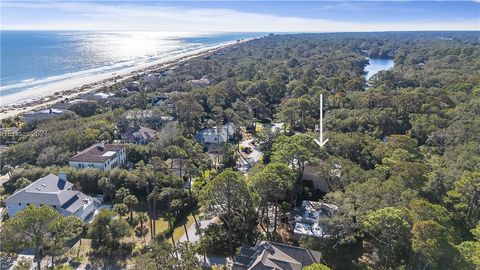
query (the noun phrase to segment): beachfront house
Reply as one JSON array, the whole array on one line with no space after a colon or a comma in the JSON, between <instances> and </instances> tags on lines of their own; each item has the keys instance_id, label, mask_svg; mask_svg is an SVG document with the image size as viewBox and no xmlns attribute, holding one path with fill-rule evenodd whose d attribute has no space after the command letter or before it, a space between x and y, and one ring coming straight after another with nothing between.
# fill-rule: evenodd
<instances>
[{"instance_id":1,"label":"beachfront house","mask_svg":"<svg viewBox=\"0 0 480 270\"><path fill-rule=\"evenodd\" d=\"M235 256L230 269L233 270L243 270L266 269L297 269L299 270L309 265L316 263L320 263L322 257L320 252L303 248L269 241L262 241L253 246L242 246L239 251L239 254Z\"/></svg>"},{"instance_id":2,"label":"beachfront house","mask_svg":"<svg viewBox=\"0 0 480 270\"><path fill-rule=\"evenodd\" d=\"M24 188L18 190L12 195L6 199L7 210L9 217L13 217L20 211L30 205L33 205L39 207L45 205L51 206L57 211L64 216L73 215L84 221L93 215L96 207L100 202L91 197L84 194L82 192L73 190L73 184L67 181L66 173L59 173L59 175L50 174L37 180Z\"/></svg>"},{"instance_id":3,"label":"beachfront house","mask_svg":"<svg viewBox=\"0 0 480 270\"><path fill-rule=\"evenodd\" d=\"M223 127L219 129L216 127L204 129L199 132L195 135L195 139L199 142L205 147L209 147L220 143L224 143L234 138L235 134L235 127L233 123L226 123Z\"/></svg>"},{"instance_id":4,"label":"beachfront house","mask_svg":"<svg viewBox=\"0 0 480 270\"><path fill-rule=\"evenodd\" d=\"M329 237L328 231L328 227L325 223L325 219L329 218L337 212L338 208L337 206L330 204L318 202L313 201L303 200L301 207L296 207L292 213L292 224L294 229L293 234L294 239L298 240L303 236L319 238L325 238Z\"/></svg>"},{"instance_id":5,"label":"beachfront house","mask_svg":"<svg viewBox=\"0 0 480 270\"><path fill-rule=\"evenodd\" d=\"M126 162L126 149L124 145L114 144L105 144L101 141L100 143L93 145L77 154L69 159L69 163L70 167L77 168L94 168L99 169L103 171L107 171L111 169L118 168L124 166Z\"/></svg>"},{"instance_id":6,"label":"beachfront house","mask_svg":"<svg viewBox=\"0 0 480 270\"><path fill-rule=\"evenodd\" d=\"M24 114L23 116L26 123L30 123L35 121L39 121L53 118L61 115L67 111L68 110L52 108L47 109Z\"/></svg>"},{"instance_id":7,"label":"beachfront house","mask_svg":"<svg viewBox=\"0 0 480 270\"><path fill-rule=\"evenodd\" d=\"M143 77L143 81L144 81L150 84L155 85L163 76L162 74L158 73L152 73L148 74Z\"/></svg>"},{"instance_id":8,"label":"beachfront house","mask_svg":"<svg viewBox=\"0 0 480 270\"><path fill-rule=\"evenodd\" d=\"M121 139L123 143L143 144L147 144L152 141L155 137L156 135L156 131L152 129L146 127L140 126L135 126L137 127L132 127L128 128L126 132L121 134Z\"/></svg>"},{"instance_id":9,"label":"beachfront house","mask_svg":"<svg viewBox=\"0 0 480 270\"><path fill-rule=\"evenodd\" d=\"M128 92L141 92L144 90L141 87L139 82L138 81L134 81L129 83L125 86L125 88L127 91Z\"/></svg>"}]
</instances>

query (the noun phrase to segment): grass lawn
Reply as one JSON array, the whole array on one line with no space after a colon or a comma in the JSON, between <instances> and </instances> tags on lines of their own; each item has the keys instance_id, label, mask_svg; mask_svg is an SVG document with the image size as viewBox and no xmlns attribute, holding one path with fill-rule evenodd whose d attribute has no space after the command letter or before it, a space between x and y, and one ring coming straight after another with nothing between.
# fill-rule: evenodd
<instances>
[{"instance_id":1,"label":"grass lawn","mask_svg":"<svg viewBox=\"0 0 480 270\"><path fill-rule=\"evenodd\" d=\"M186 218L185 218L177 223L177 227L174 230L173 236L176 242L177 241L179 240L181 236L185 234L185 230L184 229L183 224L186 223L187 228L194 223L194 219L192 214L191 214ZM169 225L168 226L168 221L163 218L159 218L155 221L155 225L156 233L158 234L167 230ZM135 242L143 242L143 238L141 238L135 237ZM145 239L149 239L150 234L149 233ZM127 241L131 241L132 237L129 237ZM134 231L132 228L132 233L134 233ZM147 222L146 226L149 226ZM134 215L136 214L134 211Z\"/></svg>"},{"instance_id":2,"label":"grass lawn","mask_svg":"<svg viewBox=\"0 0 480 270\"><path fill-rule=\"evenodd\" d=\"M162 218L155 220L155 227L157 234L167 230L168 228L168 222Z\"/></svg>"},{"instance_id":3,"label":"grass lawn","mask_svg":"<svg viewBox=\"0 0 480 270\"><path fill-rule=\"evenodd\" d=\"M175 241L179 241L180 237L185 234L185 230L183 225L186 221L186 226L187 228L194 223L194 219L192 214L190 214L185 221L185 219L184 219L178 223L178 225L175 229L173 235Z\"/></svg>"},{"instance_id":4,"label":"grass lawn","mask_svg":"<svg viewBox=\"0 0 480 270\"><path fill-rule=\"evenodd\" d=\"M91 251L91 239L82 238L81 241L79 241L70 249L68 253L68 257L71 259L75 259L76 258L80 263L84 264L88 264L89 262L87 255L87 253Z\"/></svg>"}]
</instances>

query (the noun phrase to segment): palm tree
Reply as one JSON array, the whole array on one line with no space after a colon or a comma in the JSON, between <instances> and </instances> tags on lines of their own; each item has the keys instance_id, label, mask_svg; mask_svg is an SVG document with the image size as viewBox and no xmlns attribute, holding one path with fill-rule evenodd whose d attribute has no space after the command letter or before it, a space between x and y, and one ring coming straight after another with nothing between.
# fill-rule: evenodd
<instances>
[{"instance_id":1,"label":"palm tree","mask_svg":"<svg viewBox=\"0 0 480 270\"><path fill-rule=\"evenodd\" d=\"M142 212L138 214L138 220L140 224L140 230L144 239L144 243L145 242L145 238L146 232L144 235L143 232L145 231L144 224L146 222L149 220L149 216L144 212Z\"/></svg>"},{"instance_id":2,"label":"palm tree","mask_svg":"<svg viewBox=\"0 0 480 270\"><path fill-rule=\"evenodd\" d=\"M126 205L122 203L118 204L116 204L113 209L116 212L121 216L124 216L128 214L128 209L127 205Z\"/></svg>"},{"instance_id":3,"label":"palm tree","mask_svg":"<svg viewBox=\"0 0 480 270\"><path fill-rule=\"evenodd\" d=\"M155 166L157 157L153 157L152 161L154 165L149 165L145 166L143 160L137 163L136 166L136 172L135 172L137 180L137 186L140 188L144 187L146 188L148 215L150 219L149 226L150 226L150 230L152 233L152 228L153 224L152 219L152 209L151 205L150 194L151 186L155 176Z\"/></svg>"},{"instance_id":4,"label":"palm tree","mask_svg":"<svg viewBox=\"0 0 480 270\"><path fill-rule=\"evenodd\" d=\"M125 197L123 201L124 204L127 205L129 213L130 213L130 222L134 221L133 220L133 213L132 208L136 205L138 204L138 200L135 195L129 195Z\"/></svg>"}]
</instances>

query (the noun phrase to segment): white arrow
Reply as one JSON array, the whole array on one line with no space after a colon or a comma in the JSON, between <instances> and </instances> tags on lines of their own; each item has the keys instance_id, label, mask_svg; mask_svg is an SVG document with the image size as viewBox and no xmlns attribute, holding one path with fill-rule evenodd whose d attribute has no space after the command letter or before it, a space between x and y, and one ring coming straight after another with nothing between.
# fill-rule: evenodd
<instances>
[{"instance_id":1,"label":"white arrow","mask_svg":"<svg viewBox=\"0 0 480 270\"><path fill-rule=\"evenodd\" d=\"M323 137L323 96L324 95L320 94L320 125L319 127L320 131L320 135L319 140L315 140L318 145L322 147L327 143L328 139L327 138L324 142Z\"/></svg>"}]
</instances>

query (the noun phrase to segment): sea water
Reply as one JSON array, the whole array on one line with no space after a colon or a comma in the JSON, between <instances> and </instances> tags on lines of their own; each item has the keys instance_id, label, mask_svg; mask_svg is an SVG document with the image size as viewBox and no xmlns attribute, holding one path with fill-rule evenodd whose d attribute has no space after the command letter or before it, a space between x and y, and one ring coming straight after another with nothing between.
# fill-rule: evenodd
<instances>
[{"instance_id":1,"label":"sea water","mask_svg":"<svg viewBox=\"0 0 480 270\"><path fill-rule=\"evenodd\" d=\"M176 55L236 40L261 36L263 33L223 33L147 32L111 32L89 31L0 31L1 50L0 89L0 96L5 96L24 91L33 91L37 88L48 84L79 77L100 74L112 74L122 69Z\"/></svg>"}]
</instances>

